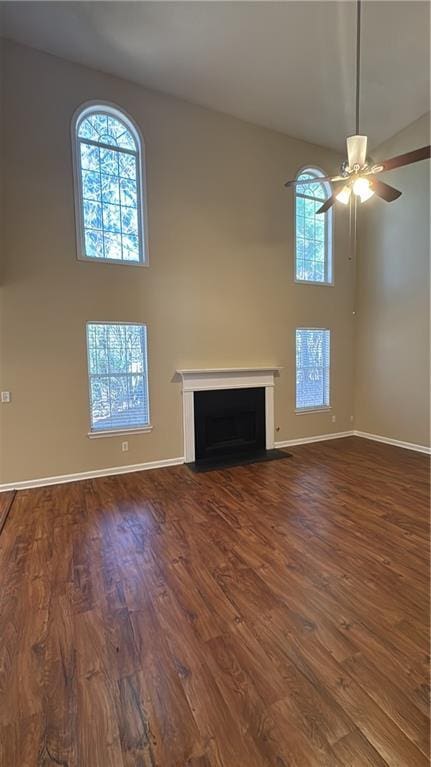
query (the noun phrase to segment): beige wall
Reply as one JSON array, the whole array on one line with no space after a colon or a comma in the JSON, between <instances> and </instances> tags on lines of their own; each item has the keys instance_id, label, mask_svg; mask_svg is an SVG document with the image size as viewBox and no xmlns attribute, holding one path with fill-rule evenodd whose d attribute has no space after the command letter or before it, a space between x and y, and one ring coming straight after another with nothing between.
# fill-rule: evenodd
<instances>
[{"instance_id":1,"label":"beige wall","mask_svg":"<svg viewBox=\"0 0 431 767\"><path fill-rule=\"evenodd\" d=\"M3 424L1 439L5 448L0 479L3 483L176 457L183 454L180 384L172 379L176 368L239 366L274 364L284 367L276 386L276 438L281 440L351 429L353 348L353 269L347 253L347 223L344 210L335 212L335 288L293 285L293 196L282 184L307 162L335 172L340 159L330 151L225 116L24 47L7 44L5 88L5 211L6 233L0 387L12 390L12 404L2 406ZM76 253L70 137L70 120L78 104L93 99L109 100L126 109L138 123L146 142L147 164L150 268L77 262ZM89 440L85 342L86 320L140 321L148 323L152 433L129 436L129 453L121 453L121 437ZM294 330L302 325L329 327L332 331L332 401L336 424L329 413L294 415Z\"/></svg>"},{"instance_id":2,"label":"beige wall","mask_svg":"<svg viewBox=\"0 0 431 767\"><path fill-rule=\"evenodd\" d=\"M0 37L0 384L2 380L2 368L3 362L1 354L2 323L3 317L2 305L4 293L3 280L4 254L4 228L3 205L4 178L3 143L4 113L3 108L4 96L4 41ZM3 415L4 411L0 406L0 470L4 463L4 459L3 454L5 442L3 437L4 433L3 424ZM0 472L0 483L1 481L1 470Z\"/></svg>"},{"instance_id":3,"label":"beige wall","mask_svg":"<svg viewBox=\"0 0 431 767\"><path fill-rule=\"evenodd\" d=\"M374 199L362 209L358 254L356 354L355 367L355 429L422 445L429 445L430 384L429 379L430 340L429 336L430 260L430 223L429 162L425 161L382 175L383 179L403 192L402 197L390 204ZM372 156L384 159L430 143L430 115L426 115L374 151Z\"/></svg>"}]
</instances>

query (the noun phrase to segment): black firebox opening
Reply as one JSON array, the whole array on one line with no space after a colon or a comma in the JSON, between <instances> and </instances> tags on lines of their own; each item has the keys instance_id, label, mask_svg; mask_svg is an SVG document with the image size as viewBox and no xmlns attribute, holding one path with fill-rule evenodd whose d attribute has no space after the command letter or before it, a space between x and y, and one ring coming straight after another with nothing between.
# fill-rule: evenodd
<instances>
[{"instance_id":1,"label":"black firebox opening","mask_svg":"<svg viewBox=\"0 0 431 767\"><path fill-rule=\"evenodd\" d=\"M194 392L195 434L195 462L200 463L218 461L222 462L227 458L242 456L246 459L265 451L265 391L263 387L253 388L202 391Z\"/></svg>"}]
</instances>

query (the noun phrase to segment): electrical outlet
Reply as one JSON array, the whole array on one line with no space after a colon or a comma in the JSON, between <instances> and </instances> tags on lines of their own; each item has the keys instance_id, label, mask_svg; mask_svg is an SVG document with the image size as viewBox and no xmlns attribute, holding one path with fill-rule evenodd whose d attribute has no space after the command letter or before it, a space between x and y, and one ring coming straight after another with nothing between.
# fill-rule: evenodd
<instances>
[{"instance_id":1,"label":"electrical outlet","mask_svg":"<svg viewBox=\"0 0 431 767\"><path fill-rule=\"evenodd\" d=\"M1 402L4 403L10 403L11 399L11 393L8 391L2 391L1 394Z\"/></svg>"},{"instance_id":2,"label":"electrical outlet","mask_svg":"<svg viewBox=\"0 0 431 767\"><path fill-rule=\"evenodd\" d=\"M128 450L128 441L124 441L123 443L122 441L122 452L127 452Z\"/></svg>"},{"instance_id":3,"label":"electrical outlet","mask_svg":"<svg viewBox=\"0 0 431 767\"><path fill-rule=\"evenodd\" d=\"M336 421L336 416L334 415L332 415L332 423L335 423Z\"/></svg>"},{"instance_id":4,"label":"electrical outlet","mask_svg":"<svg viewBox=\"0 0 431 767\"><path fill-rule=\"evenodd\" d=\"M354 420L354 416L352 414L350 417L350 422L354 423L353 422Z\"/></svg>"}]
</instances>

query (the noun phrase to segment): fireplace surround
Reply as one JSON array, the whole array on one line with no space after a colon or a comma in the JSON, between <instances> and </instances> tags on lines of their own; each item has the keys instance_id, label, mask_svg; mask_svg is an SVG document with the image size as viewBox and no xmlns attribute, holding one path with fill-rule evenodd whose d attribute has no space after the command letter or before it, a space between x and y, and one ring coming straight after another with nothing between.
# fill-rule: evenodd
<instances>
[{"instance_id":1,"label":"fireplace surround","mask_svg":"<svg viewBox=\"0 0 431 767\"><path fill-rule=\"evenodd\" d=\"M182 381L184 448L185 463L190 463L207 458L210 454L221 453L223 446L230 452L238 448L245 450L252 449L270 450L274 449L274 393L275 377L281 370L277 367L259 368L205 369L182 369L177 371ZM199 392L223 392L220 400L217 394L206 402L204 397L200 402ZM212 441L212 451L202 453L202 445L208 435ZM253 391L237 399L233 390L243 389ZM202 415L205 420L202 427Z\"/></svg>"}]
</instances>

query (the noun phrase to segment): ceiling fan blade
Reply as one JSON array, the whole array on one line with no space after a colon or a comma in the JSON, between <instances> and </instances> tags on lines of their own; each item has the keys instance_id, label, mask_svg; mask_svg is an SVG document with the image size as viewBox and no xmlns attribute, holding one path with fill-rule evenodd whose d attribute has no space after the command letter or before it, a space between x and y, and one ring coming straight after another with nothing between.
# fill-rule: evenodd
<instances>
[{"instance_id":1,"label":"ceiling fan blade","mask_svg":"<svg viewBox=\"0 0 431 767\"><path fill-rule=\"evenodd\" d=\"M288 180L290 181L285 182L284 186L288 188L293 187L297 185L301 185L312 184L323 182L330 182L342 180L345 180L344 177L338 176L331 177L328 176L324 177L317 177L310 179L306 179L302 180L298 179Z\"/></svg>"},{"instance_id":2,"label":"ceiling fan blade","mask_svg":"<svg viewBox=\"0 0 431 767\"><path fill-rule=\"evenodd\" d=\"M370 180L370 186L376 195L381 198L387 202L391 202L397 199L401 196L402 192L380 180L373 178L375 179Z\"/></svg>"},{"instance_id":3,"label":"ceiling fan blade","mask_svg":"<svg viewBox=\"0 0 431 767\"><path fill-rule=\"evenodd\" d=\"M335 191L333 195L325 200L323 204L316 212L316 214L324 213L330 208L334 205L337 200L337 195L342 187L343 188L346 182L346 178L342 177L335 177L334 182Z\"/></svg>"},{"instance_id":4,"label":"ceiling fan blade","mask_svg":"<svg viewBox=\"0 0 431 767\"><path fill-rule=\"evenodd\" d=\"M431 146L429 145L411 151L411 152L396 156L377 164L382 167L383 172L414 163L431 157Z\"/></svg>"},{"instance_id":5,"label":"ceiling fan blade","mask_svg":"<svg viewBox=\"0 0 431 767\"><path fill-rule=\"evenodd\" d=\"M316 214L319 214L324 213L335 204L336 200L336 197L337 196L333 195L327 199L323 204L316 212Z\"/></svg>"}]
</instances>

